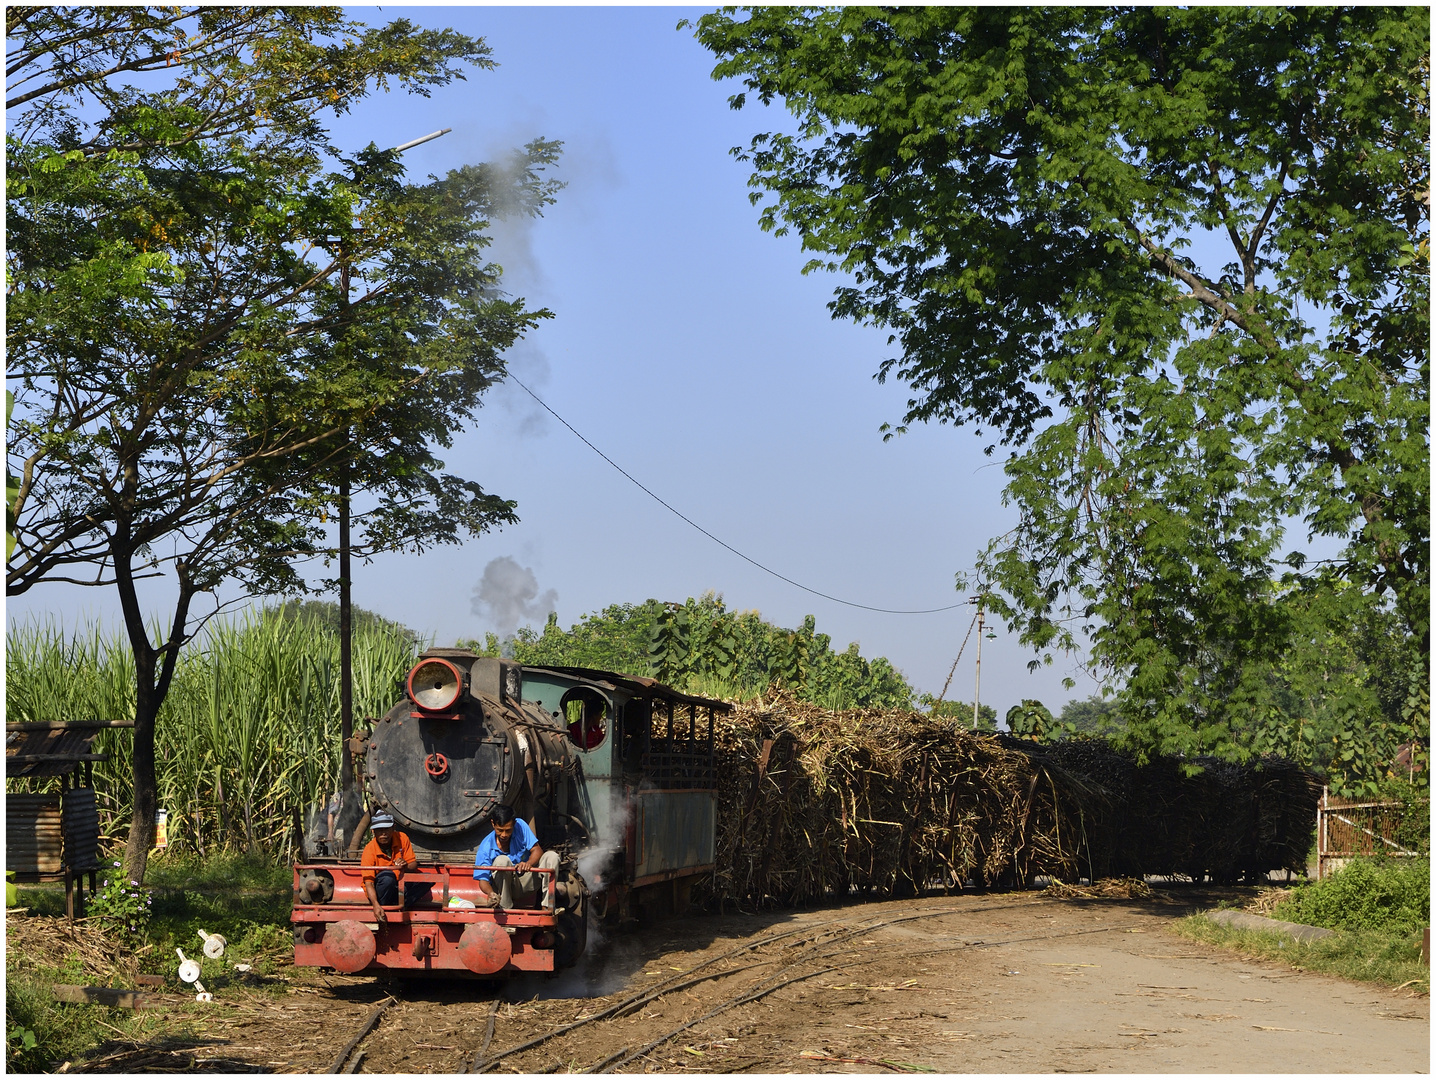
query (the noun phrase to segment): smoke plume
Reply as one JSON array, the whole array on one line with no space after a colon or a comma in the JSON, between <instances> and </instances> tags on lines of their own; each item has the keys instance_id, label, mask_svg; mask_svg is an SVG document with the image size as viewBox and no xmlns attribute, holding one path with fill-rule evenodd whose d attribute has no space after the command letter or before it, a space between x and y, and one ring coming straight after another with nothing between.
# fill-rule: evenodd
<instances>
[{"instance_id":1,"label":"smoke plume","mask_svg":"<svg viewBox=\"0 0 1436 1080\"><path fill-rule=\"evenodd\" d=\"M486 564L482 577L473 589L471 611L486 620L501 637L508 637L516 631L521 623L535 621L542 622L556 609L557 591L549 589L540 594L537 580L532 569L520 566L512 557L500 556Z\"/></svg>"}]
</instances>

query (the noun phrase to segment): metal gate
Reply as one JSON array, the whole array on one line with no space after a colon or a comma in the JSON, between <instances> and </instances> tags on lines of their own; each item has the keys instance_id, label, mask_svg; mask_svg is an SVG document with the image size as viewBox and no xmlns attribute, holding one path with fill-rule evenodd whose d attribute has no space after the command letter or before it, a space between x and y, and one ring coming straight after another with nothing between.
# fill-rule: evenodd
<instances>
[{"instance_id":1,"label":"metal gate","mask_svg":"<svg viewBox=\"0 0 1436 1080\"><path fill-rule=\"evenodd\" d=\"M1332 862L1381 853L1398 857L1418 856L1423 853L1406 850L1394 839L1400 827L1405 805L1398 801L1376 801L1331 797L1324 786L1317 813L1317 878L1324 878Z\"/></svg>"}]
</instances>

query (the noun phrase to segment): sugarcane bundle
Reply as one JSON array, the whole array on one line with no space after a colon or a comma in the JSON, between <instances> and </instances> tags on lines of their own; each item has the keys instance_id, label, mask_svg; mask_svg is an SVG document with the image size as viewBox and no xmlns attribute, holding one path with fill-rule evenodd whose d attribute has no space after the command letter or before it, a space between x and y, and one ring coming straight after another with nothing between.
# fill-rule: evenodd
<instances>
[{"instance_id":1,"label":"sugarcane bundle","mask_svg":"<svg viewBox=\"0 0 1436 1080\"><path fill-rule=\"evenodd\" d=\"M1075 866L1075 847L1064 848L1061 835L1075 802L1061 784L1038 783L1041 772L1022 754L1006 751L994 738L965 732L952 723L901 710L853 710L837 713L785 697L770 705L739 705L716 729L720 782L715 890L722 897L794 903L853 892L900 896L935 885L955 887L971 877L994 881L1018 867Z\"/></svg>"},{"instance_id":2,"label":"sugarcane bundle","mask_svg":"<svg viewBox=\"0 0 1436 1080\"><path fill-rule=\"evenodd\" d=\"M1144 765L1102 740L1072 739L1053 744L971 733L952 721L894 708L832 712L785 695L772 701L738 705L715 726L719 781L716 868L707 899L793 904L856 894L899 896L930 888L960 888L966 882L1024 887L1039 875L1060 881L1153 875L1252 879L1268 870L1303 865L1317 790L1308 770L1272 757L1243 765L1212 759L1157 758Z\"/></svg>"}]
</instances>

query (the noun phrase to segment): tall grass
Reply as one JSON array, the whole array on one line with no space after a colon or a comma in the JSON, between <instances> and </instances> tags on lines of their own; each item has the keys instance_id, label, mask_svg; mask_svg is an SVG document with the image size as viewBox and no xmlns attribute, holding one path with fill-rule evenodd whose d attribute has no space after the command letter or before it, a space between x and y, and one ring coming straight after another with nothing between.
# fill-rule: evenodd
<instances>
[{"instance_id":1,"label":"tall grass","mask_svg":"<svg viewBox=\"0 0 1436 1080\"><path fill-rule=\"evenodd\" d=\"M337 632L319 620L284 618L271 611L213 624L184 651L158 720L156 756L159 805L168 809L170 844L202 855L216 848L275 852L285 839L294 813L335 791L339 768L339 642ZM6 704L9 721L134 718L134 668L127 641L91 626L68 633L54 620L11 627L7 637ZM362 623L353 633L355 719L382 715L398 697L400 683L416 655L414 641L402 628ZM117 728L101 734L94 747L111 758L95 764L95 786L101 810L102 833L115 840L125 837L132 808L132 731Z\"/></svg>"}]
</instances>

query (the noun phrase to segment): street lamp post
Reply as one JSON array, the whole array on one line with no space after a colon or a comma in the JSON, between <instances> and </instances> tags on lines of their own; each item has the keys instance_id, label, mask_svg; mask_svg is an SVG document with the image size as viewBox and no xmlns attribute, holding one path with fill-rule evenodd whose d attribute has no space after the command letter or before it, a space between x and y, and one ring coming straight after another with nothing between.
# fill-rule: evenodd
<instances>
[{"instance_id":1,"label":"street lamp post","mask_svg":"<svg viewBox=\"0 0 1436 1080\"><path fill-rule=\"evenodd\" d=\"M980 678L980 669L981 655L984 627L984 616L985 594L980 594L978 598L977 652L976 656L973 723L972 727L975 732L979 727Z\"/></svg>"}]
</instances>

